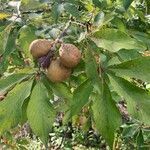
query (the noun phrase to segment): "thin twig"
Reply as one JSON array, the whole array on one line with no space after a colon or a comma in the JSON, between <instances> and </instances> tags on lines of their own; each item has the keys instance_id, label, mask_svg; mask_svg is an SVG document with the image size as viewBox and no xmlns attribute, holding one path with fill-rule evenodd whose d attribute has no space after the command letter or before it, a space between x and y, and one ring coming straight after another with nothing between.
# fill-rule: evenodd
<instances>
[{"instance_id":1,"label":"thin twig","mask_svg":"<svg viewBox=\"0 0 150 150\"><path fill-rule=\"evenodd\" d=\"M73 21L70 23L74 24L84 27L86 27L86 25L80 22Z\"/></svg>"}]
</instances>

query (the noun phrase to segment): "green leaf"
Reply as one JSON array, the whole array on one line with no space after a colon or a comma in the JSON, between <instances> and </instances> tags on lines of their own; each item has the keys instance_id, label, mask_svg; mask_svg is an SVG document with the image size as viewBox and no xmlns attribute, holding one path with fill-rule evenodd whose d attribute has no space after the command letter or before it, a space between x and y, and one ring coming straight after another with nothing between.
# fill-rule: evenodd
<instances>
[{"instance_id":1,"label":"green leaf","mask_svg":"<svg viewBox=\"0 0 150 150\"><path fill-rule=\"evenodd\" d=\"M136 31L132 31L131 33L132 37L133 37L146 45L147 49L150 49L150 34L149 34L142 32Z\"/></svg>"},{"instance_id":2,"label":"green leaf","mask_svg":"<svg viewBox=\"0 0 150 150\"><path fill-rule=\"evenodd\" d=\"M101 81L97 70L98 68L97 64L96 63L95 59L91 51L90 46L91 45L87 45L89 46L87 50L86 48L85 55L85 70L88 78L91 80L92 84L96 90L100 93L101 93Z\"/></svg>"},{"instance_id":3,"label":"green leaf","mask_svg":"<svg viewBox=\"0 0 150 150\"><path fill-rule=\"evenodd\" d=\"M134 49L132 50L122 49L118 51L117 54L118 55L120 60L122 61L126 61L134 59L141 57L141 55L138 50Z\"/></svg>"},{"instance_id":4,"label":"green leaf","mask_svg":"<svg viewBox=\"0 0 150 150\"><path fill-rule=\"evenodd\" d=\"M34 10L46 8L47 4L43 2L40 2L40 0L21 0L20 10L23 11Z\"/></svg>"},{"instance_id":5,"label":"green leaf","mask_svg":"<svg viewBox=\"0 0 150 150\"><path fill-rule=\"evenodd\" d=\"M120 31L125 32L126 30L126 26L122 19L123 18L115 17L114 18L111 22L113 25L114 26L120 30Z\"/></svg>"},{"instance_id":6,"label":"green leaf","mask_svg":"<svg viewBox=\"0 0 150 150\"><path fill-rule=\"evenodd\" d=\"M8 42L9 36L12 29L12 26L8 25L10 26L8 26L3 30L2 31L1 33L0 31L0 55L4 54L2 53L5 52L6 46Z\"/></svg>"},{"instance_id":7,"label":"green leaf","mask_svg":"<svg viewBox=\"0 0 150 150\"><path fill-rule=\"evenodd\" d=\"M43 83L46 85L45 81L46 82L50 85L49 86L53 91L56 96L57 94L57 96L62 98L65 99L71 100L72 98L72 94L69 87L64 83L54 83L48 80L48 79L45 75Z\"/></svg>"},{"instance_id":8,"label":"green leaf","mask_svg":"<svg viewBox=\"0 0 150 150\"><path fill-rule=\"evenodd\" d=\"M102 8L107 6L107 1L105 0L92 0L93 4L97 7Z\"/></svg>"},{"instance_id":9,"label":"green leaf","mask_svg":"<svg viewBox=\"0 0 150 150\"><path fill-rule=\"evenodd\" d=\"M0 102L0 134L1 134L7 130L8 130L13 127L17 126L17 125L22 119L22 108L24 100L28 97L29 97L31 90L33 81L30 80L17 85L16 86L7 96L4 100Z\"/></svg>"},{"instance_id":10,"label":"green leaf","mask_svg":"<svg viewBox=\"0 0 150 150\"><path fill-rule=\"evenodd\" d=\"M111 83L114 89L120 96L124 97L127 102L127 107L128 111L134 118L138 119L143 122L147 124L150 124L149 115L150 117L150 110L149 112L150 104L150 96L147 91L144 90L132 84L128 81L122 78L118 77L115 76L111 74L109 77Z\"/></svg>"},{"instance_id":11,"label":"green leaf","mask_svg":"<svg viewBox=\"0 0 150 150\"><path fill-rule=\"evenodd\" d=\"M74 5L70 3L65 3L64 8L67 12L76 18L80 19L78 18L80 18L80 13L76 6L77 5Z\"/></svg>"},{"instance_id":12,"label":"green leaf","mask_svg":"<svg viewBox=\"0 0 150 150\"><path fill-rule=\"evenodd\" d=\"M139 58L128 61L115 65L111 66L109 66L109 70L110 70L116 73L117 76L125 77L125 76L129 77L133 78L132 77L143 80L143 81L150 82L150 57L142 57L140 58Z\"/></svg>"},{"instance_id":13,"label":"green leaf","mask_svg":"<svg viewBox=\"0 0 150 150\"><path fill-rule=\"evenodd\" d=\"M93 25L95 26L99 26L98 27L102 25L103 25L105 14L102 12L100 12L95 16Z\"/></svg>"},{"instance_id":14,"label":"green leaf","mask_svg":"<svg viewBox=\"0 0 150 150\"><path fill-rule=\"evenodd\" d=\"M33 89L30 99L30 100L28 104L27 113L28 120L31 127L31 128L36 135L40 137L40 139L45 143L43 144L47 144L48 140L49 133L51 130L55 117L55 113L54 109L51 104L50 104L47 90L43 84L43 83L39 81L35 86Z\"/></svg>"},{"instance_id":15,"label":"green leaf","mask_svg":"<svg viewBox=\"0 0 150 150\"><path fill-rule=\"evenodd\" d=\"M89 98L91 93L93 89L93 87L90 81L88 80L87 80L84 82L78 87L74 90L73 97L71 105L71 115L73 116L78 114L81 110L83 106L89 102Z\"/></svg>"},{"instance_id":16,"label":"green leaf","mask_svg":"<svg viewBox=\"0 0 150 150\"><path fill-rule=\"evenodd\" d=\"M57 83L55 84L51 84L51 87L53 91L57 96L68 99L68 100L72 99L72 95L69 87L64 83Z\"/></svg>"},{"instance_id":17,"label":"green leaf","mask_svg":"<svg viewBox=\"0 0 150 150\"><path fill-rule=\"evenodd\" d=\"M1 84L0 89L0 94L4 93L11 88L16 84L29 77L31 75L29 74L17 73L19 74L13 74L5 78L0 79L0 86Z\"/></svg>"},{"instance_id":18,"label":"green leaf","mask_svg":"<svg viewBox=\"0 0 150 150\"><path fill-rule=\"evenodd\" d=\"M41 80L44 85L47 89L49 97L51 100L54 100L54 95L52 89L48 80L46 76L44 76L46 75L42 76Z\"/></svg>"},{"instance_id":19,"label":"green leaf","mask_svg":"<svg viewBox=\"0 0 150 150\"><path fill-rule=\"evenodd\" d=\"M12 28L8 30L9 33L10 31L9 35L8 35L4 38L7 38L3 40L5 41L2 41L4 45L3 46L3 54L2 61L0 67L0 71L1 75L7 68L9 63L9 57L14 50L16 50L16 39L18 35L18 29L16 24L16 28L13 28L13 26L8 27L8 28ZM7 30L5 31L7 32Z\"/></svg>"},{"instance_id":20,"label":"green leaf","mask_svg":"<svg viewBox=\"0 0 150 150\"><path fill-rule=\"evenodd\" d=\"M58 20L61 14L64 10L64 5L62 4L55 3L52 8L52 19L53 17L56 23L57 23Z\"/></svg>"},{"instance_id":21,"label":"green leaf","mask_svg":"<svg viewBox=\"0 0 150 150\"><path fill-rule=\"evenodd\" d=\"M98 94L93 95L93 102L92 107L93 117L96 127L101 135L103 136L106 141L109 145L111 147L113 146L114 136L116 129L120 126L122 121L120 113L116 106L114 101L112 99L108 86L105 84L104 84L102 96Z\"/></svg>"},{"instance_id":22,"label":"green leaf","mask_svg":"<svg viewBox=\"0 0 150 150\"><path fill-rule=\"evenodd\" d=\"M29 51L29 46L33 40L35 40L37 38L35 34L36 29L35 27L30 25L31 26L26 26L26 25L22 27L19 31L19 36L18 43L20 47L21 50L25 53L26 57L30 57L31 59L31 55Z\"/></svg>"},{"instance_id":23,"label":"green leaf","mask_svg":"<svg viewBox=\"0 0 150 150\"><path fill-rule=\"evenodd\" d=\"M137 135L136 138L136 142L138 146L139 150L144 144L144 138L142 130L140 130Z\"/></svg>"},{"instance_id":24,"label":"green leaf","mask_svg":"<svg viewBox=\"0 0 150 150\"><path fill-rule=\"evenodd\" d=\"M134 0L123 0L123 5L126 10L127 10L133 1Z\"/></svg>"},{"instance_id":25,"label":"green leaf","mask_svg":"<svg viewBox=\"0 0 150 150\"><path fill-rule=\"evenodd\" d=\"M94 33L95 34L91 35L91 40L96 43L97 46L101 48L103 48L107 50L112 52L116 52L121 49L125 48L126 49L135 49L142 50L146 49L146 47L142 45L142 43L136 40L123 32L120 31L116 29L112 29L106 28L108 29L103 29Z\"/></svg>"}]
</instances>

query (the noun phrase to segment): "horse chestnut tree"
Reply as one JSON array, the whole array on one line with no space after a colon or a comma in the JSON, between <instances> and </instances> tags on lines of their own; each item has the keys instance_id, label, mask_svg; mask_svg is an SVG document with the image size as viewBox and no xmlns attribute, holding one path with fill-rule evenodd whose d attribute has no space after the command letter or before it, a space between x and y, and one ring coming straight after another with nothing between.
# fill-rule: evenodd
<instances>
[{"instance_id":1,"label":"horse chestnut tree","mask_svg":"<svg viewBox=\"0 0 150 150\"><path fill-rule=\"evenodd\" d=\"M141 123L139 128L150 126L150 96L149 92L150 74L150 56L148 55L150 47L150 34L149 30L150 22L148 14L149 6L146 0L140 5L141 1L131 1L91 0L83 1L79 0L71 1L60 1L56 0L46 1L39 0L33 1L20 0L22 1L16 1L17 7L12 6L6 7L2 4L4 12L0 14L0 135L2 136L8 131L20 124L28 122L35 135L38 136L48 149L49 134L52 130L56 117L59 112L63 113L62 121L63 125L72 123L75 118L82 116L80 120L87 117L87 120L77 124L83 126L85 123L87 130L91 129L95 130L96 134L100 134L105 140L110 149L118 149L118 140L115 133L120 129L122 124L128 122L128 120L122 120L122 113L118 107L120 103L119 102L123 100L127 106L127 110L129 115L129 122L134 120L137 124ZM139 149L147 144L145 141L139 144L143 132L136 133L136 148ZM61 105L65 100L64 107ZM82 112L86 107L86 112ZM56 104L56 97L58 100Z\"/></svg>"}]
</instances>

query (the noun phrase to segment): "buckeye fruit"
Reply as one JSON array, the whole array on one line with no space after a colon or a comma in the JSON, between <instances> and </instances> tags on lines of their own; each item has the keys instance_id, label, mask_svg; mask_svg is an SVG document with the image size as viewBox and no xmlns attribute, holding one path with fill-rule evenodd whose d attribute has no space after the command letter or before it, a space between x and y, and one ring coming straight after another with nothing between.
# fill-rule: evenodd
<instances>
[{"instance_id":1,"label":"buckeye fruit","mask_svg":"<svg viewBox=\"0 0 150 150\"><path fill-rule=\"evenodd\" d=\"M30 45L29 48L30 52L34 58L39 58L46 55L50 50L52 46L52 43L54 42L50 41L49 41L45 39L36 39L38 40L34 40Z\"/></svg>"},{"instance_id":2,"label":"buckeye fruit","mask_svg":"<svg viewBox=\"0 0 150 150\"><path fill-rule=\"evenodd\" d=\"M74 45L72 44L62 44L59 50L60 60L63 65L69 68L73 68L74 67L80 62L81 58L81 54L80 50Z\"/></svg>"},{"instance_id":3,"label":"buckeye fruit","mask_svg":"<svg viewBox=\"0 0 150 150\"><path fill-rule=\"evenodd\" d=\"M58 58L54 60L52 60L50 65L47 69L47 76L49 79L50 80L53 82L60 82L66 80L71 74L71 69L67 68L61 64L60 59Z\"/></svg>"}]
</instances>

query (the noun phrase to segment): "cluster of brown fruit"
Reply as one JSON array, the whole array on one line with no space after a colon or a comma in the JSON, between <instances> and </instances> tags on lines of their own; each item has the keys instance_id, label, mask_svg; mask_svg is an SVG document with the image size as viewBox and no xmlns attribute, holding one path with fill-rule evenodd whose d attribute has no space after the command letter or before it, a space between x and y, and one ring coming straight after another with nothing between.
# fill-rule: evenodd
<instances>
[{"instance_id":1,"label":"cluster of brown fruit","mask_svg":"<svg viewBox=\"0 0 150 150\"><path fill-rule=\"evenodd\" d=\"M53 58L48 66L46 70L46 74L49 79L53 82L59 82L63 81L68 78L71 74L72 72L72 68L74 68L80 61L81 57L81 53L79 49L74 45L72 44L68 44L62 43L59 49L59 56L57 57L53 57ZM31 43L29 48L30 52L35 59L39 59L43 57L48 55L51 51L54 44L54 43L55 42L44 39L39 39L35 40Z\"/></svg>"}]
</instances>

